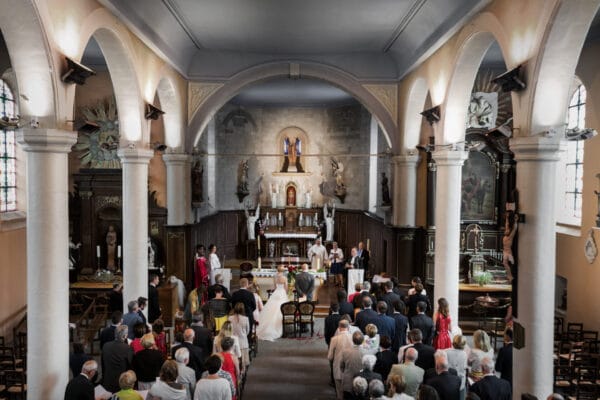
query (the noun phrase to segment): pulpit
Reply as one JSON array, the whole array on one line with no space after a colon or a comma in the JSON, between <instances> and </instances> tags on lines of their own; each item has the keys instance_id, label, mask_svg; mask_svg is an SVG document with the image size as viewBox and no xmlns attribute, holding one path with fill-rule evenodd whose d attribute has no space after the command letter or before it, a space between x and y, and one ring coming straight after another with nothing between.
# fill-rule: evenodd
<instances>
[{"instance_id":1,"label":"pulpit","mask_svg":"<svg viewBox=\"0 0 600 400\"><path fill-rule=\"evenodd\" d=\"M174 319L175 314L179 307L178 295L177 290L177 285L167 282L157 288L159 296L159 304L161 308L162 314L162 319L166 327L171 327Z\"/></svg>"}]
</instances>

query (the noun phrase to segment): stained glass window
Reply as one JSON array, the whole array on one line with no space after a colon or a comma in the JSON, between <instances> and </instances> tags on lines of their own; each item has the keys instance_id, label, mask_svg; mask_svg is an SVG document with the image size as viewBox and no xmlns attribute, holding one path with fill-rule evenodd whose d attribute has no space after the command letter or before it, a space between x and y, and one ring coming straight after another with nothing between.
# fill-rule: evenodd
<instances>
[{"instance_id":1,"label":"stained glass window","mask_svg":"<svg viewBox=\"0 0 600 400\"><path fill-rule=\"evenodd\" d=\"M12 211L16 210L16 170L15 137L15 130L0 129L0 212ZM0 80L0 103L1 101L0 117L4 119L14 118L16 114L16 108L14 96L11 90L4 80Z\"/></svg>"}]
</instances>

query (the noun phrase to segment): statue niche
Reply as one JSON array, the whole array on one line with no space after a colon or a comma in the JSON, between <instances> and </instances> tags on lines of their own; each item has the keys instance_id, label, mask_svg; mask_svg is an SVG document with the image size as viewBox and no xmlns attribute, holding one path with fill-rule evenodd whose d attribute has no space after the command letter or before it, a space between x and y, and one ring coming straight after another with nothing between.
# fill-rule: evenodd
<instances>
[{"instance_id":1,"label":"statue niche","mask_svg":"<svg viewBox=\"0 0 600 400\"><path fill-rule=\"evenodd\" d=\"M297 127L288 127L281 131L278 136L277 142L280 147L283 154L283 163L280 172L285 173L291 172L294 173L305 173L301 158L302 154L306 149L307 139L307 134L301 129Z\"/></svg>"},{"instance_id":2,"label":"statue niche","mask_svg":"<svg viewBox=\"0 0 600 400\"><path fill-rule=\"evenodd\" d=\"M290 183L289 183L286 188L286 206L289 207L296 207L297 203L296 202L296 188L294 184Z\"/></svg>"}]
</instances>

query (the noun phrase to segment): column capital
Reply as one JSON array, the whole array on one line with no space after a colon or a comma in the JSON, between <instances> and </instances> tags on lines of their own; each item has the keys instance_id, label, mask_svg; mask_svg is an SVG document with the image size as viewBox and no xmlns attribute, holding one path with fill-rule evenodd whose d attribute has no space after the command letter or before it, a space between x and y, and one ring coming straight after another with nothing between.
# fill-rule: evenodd
<instances>
[{"instance_id":1,"label":"column capital","mask_svg":"<svg viewBox=\"0 0 600 400\"><path fill-rule=\"evenodd\" d=\"M73 131L54 129L24 128L17 131L17 142L22 146L24 151L28 152L51 153L68 153L71 151L72 147L77 141L77 133Z\"/></svg>"},{"instance_id":2,"label":"column capital","mask_svg":"<svg viewBox=\"0 0 600 400\"><path fill-rule=\"evenodd\" d=\"M162 155L163 160L167 165L171 164L172 165L177 165L179 164L184 165L190 163L192 160L192 156L188 154L184 153L166 153Z\"/></svg>"},{"instance_id":3,"label":"column capital","mask_svg":"<svg viewBox=\"0 0 600 400\"><path fill-rule=\"evenodd\" d=\"M419 154L414 154L412 155L409 154L405 155L397 155L393 157L393 161L395 165L400 166L416 166L420 160L420 158Z\"/></svg>"},{"instance_id":4,"label":"column capital","mask_svg":"<svg viewBox=\"0 0 600 400\"><path fill-rule=\"evenodd\" d=\"M433 151L432 155L437 167L444 166L462 166L465 160L468 159L468 152L460 150L453 150L446 149L442 150Z\"/></svg>"},{"instance_id":5,"label":"column capital","mask_svg":"<svg viewBox=\"0 0 600 400\"><path fill-rule=\"evenodd\" d=\"M560 159L561 143L559 137L529 136L525 137L517 137L510 139L510 149L515 155L515 161L557 161Z\"/></svg>"},{"instance_id":6,"label":"column capital","mask_svg":"<svg viewBox=\"0 0 600 400\"><path fill-rule=\"evenodd\" d=\"M118 149L117 153L120 160L122 164L147 164L154 155L154 151L150 149L144 148L135 148L123 147Z\"/></svg>"}]
</instances>

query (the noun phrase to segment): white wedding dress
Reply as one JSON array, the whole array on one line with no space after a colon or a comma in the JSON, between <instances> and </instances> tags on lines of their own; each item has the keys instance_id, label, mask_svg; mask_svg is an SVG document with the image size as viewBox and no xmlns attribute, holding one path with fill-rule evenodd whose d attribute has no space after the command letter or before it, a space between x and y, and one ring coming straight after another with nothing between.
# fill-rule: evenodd
<instances>
[{"instance_id":1,"label":"white wedding dress","mask_svg":"<svg viewBox=\"0 0 600 400\"><path fill-rule=\"evenodd\" d=\"M286 288L284 284L278 283L275 290L263 308L259 318L259 324L257 327L256 332L258 339L272 341L282 336L283 329L282 326L282 319L283 319L280 308L282 304L289 301Z\"/></svg>"}]
</instances>

